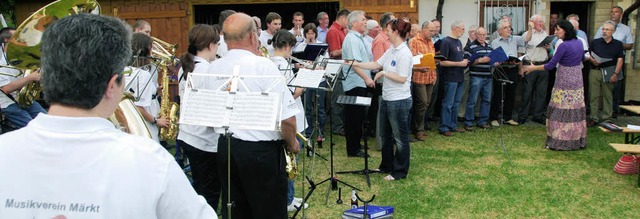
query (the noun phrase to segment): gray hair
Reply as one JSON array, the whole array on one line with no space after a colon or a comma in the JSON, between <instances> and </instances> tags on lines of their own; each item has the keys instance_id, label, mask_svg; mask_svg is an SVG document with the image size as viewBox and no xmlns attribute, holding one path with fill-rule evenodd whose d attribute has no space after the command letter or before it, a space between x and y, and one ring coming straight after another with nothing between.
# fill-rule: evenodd
<instances>
[{"instance_id":1,"label":"gray hair","mask_svg":"<svg viewBox=\"0 0 640 219\"><path fill-rule=\"evenodd\" d=\"M383 14L380 18L380 22L379 22L382 28L386 28L387 23L391 21L391 16L395 14L391 12L387 12Z\"/></svg>"},{"instance_id":2,"label":"gray hair","mask_svg":"<svg viewBox=\"0 0 640 219\"><path fill-rule=\"evenodd\" d=\"M612 26L614 31L614 33L617 28L617 24L611 20L607 20L603 22L603 26L606 24L608 24Z\"/></svg>"},{"instance_id":3,"label":"gray hair","mask_svg":"<svg viewBox=\"0 0 640 219\"><path fill-rule=\"evenodd\" d=\"M545 21L544 17L538 14L535 14L531 16L530 19L533 20L538 20L538 19L542 21L543 22Z\"/></svg>"},{"instance_id":4,"label":"gray hair","mask_svg":"<svg viewBox=\"0 0 640 219\"><path fill-rule=\"evenodd\" d=\"M328 17L328 14L326 12L322 11L323 12L319 12L317 15L316 20L318 23L322 18L322 16L327 15Z\"/></svg>"},{"instance_id":5,"label":"gray hair","mask_svg":"<svg viewBox=\"0 0 640 219\"><path fill-rule=\"evenodd\" d=\"M348 28L351 29L352 27L352 23L356 21L360 15L364 16L365 12L360 10L354 10L349 14L347 18L348 22Z\"/></svg>"},{"instance_id":6,"label":"gray hair","mask_svg":"<svg viewBox=\"0 0 640 219\"><path fill-rule=\"evenodd\" d=\"M45 100L52 104L58 104L85 109L92 109L103 99L108 83L114 75L121 74L131 55L131 30L127 24L117 18L105 16L88 14L78 14L63 18L55 22L44 31L41 50L43 55L41 61L42 77L41 81L44 87ZM124 83L122 74L115 82Z\"/></svg>"},{"instance_id":7,"label":"gray hair","mask_svg":"<svg viewBox=\"0 0 640 219\"><path fill-rule=\"evenodd\" d=\"M369 30L373 29L374 27L378 26L378 22L374 20L368 20L366 24L365 36L366 35L367 35Z\"/></svg>"},{"instance_id":8,"label":"gray hair","mask_svg":"<svg viewBox=\"0 0 640 219\"><path fill-rule=\"evenodd\" d=\"M498 23L497 27L498 29L502 29L505 25L509 25L510 23L509 21L505 20L499 20Z\"/></svg>"},{"instance_id":9,"label":"gray hair","mask_svg":"<svg viewBox=\"0 0 640 219\"><path fill-rule=\"evenodd\" d=\"M428 25L432 23L429 21L425 21L424 23L423 21L422 28L423 29L428 28Z\"/></svg>"},{"instance_id":10,"label":"gray hair","mask_svg":"<svg viewBox=\"0 0 640 219\"><path fill-rule=\"evenodd\" d=\"M464 27L464 22L461 20L455 20L451 25L451 30L452 30L457 27Z\"/></svg>"},{"instance_id":11,"label":"gray hair","mask_svg":"<svg viewBox=\"0 0 640 219\"><path fill-rule=\"evenodd\" d=\"M476 24L469 26L468 30L469 28L469 31L473 30L477 30L478 29L478 25L474 25Z\"/></svg>"}]
</instances>

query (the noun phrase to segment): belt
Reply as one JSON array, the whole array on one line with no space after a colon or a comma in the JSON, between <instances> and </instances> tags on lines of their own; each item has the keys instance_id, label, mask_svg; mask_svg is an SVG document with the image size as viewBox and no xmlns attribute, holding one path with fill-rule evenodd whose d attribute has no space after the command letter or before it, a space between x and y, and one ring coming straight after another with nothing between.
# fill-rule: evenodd
<instances>
[{"instance_id":1,"label":"belt","mask_svg":"<svg viewBox=\"0 0 640 219\"><path fill-rule=\"evenodd\" d=\"M548 63L548 61L542 61L538 62L534 61L533 62L529 61L523 61L523 64L529 65L531 64L536 65L540 65Z\"/></svg>"}]
</instances>

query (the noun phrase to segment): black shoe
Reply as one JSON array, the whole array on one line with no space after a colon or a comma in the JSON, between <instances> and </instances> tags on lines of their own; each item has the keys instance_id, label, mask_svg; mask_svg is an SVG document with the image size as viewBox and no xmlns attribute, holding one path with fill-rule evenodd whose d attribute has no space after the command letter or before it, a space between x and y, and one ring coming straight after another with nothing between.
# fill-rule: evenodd
<instances>
[{"instance_id":1,"label":"black shoe","mask_svg":"<svg viewBox=\"0 0 640 219\"><path fill-rule=\"evenodd\" d=\"M542 118L534 118L532 121L539 124L546 125L546 119Z\"/></svg>"},{"instance_id":2,"label":"black shoe","mask_svg":"<svg viewBox=\"0 0 640 219\"><path fill-rule=\"evenodd\" d=\"M587 127L593 127L597 125L597 122L593 120L589 119L591 120L588 120L587 125Z\"/></svg>"},{"instance_id":3,"label":"black shoe","mask_svg":"<svg viewBox=\"0 0 640 219\"><path fill-rule=\"evenodd\" d=\"M458 122L464 122L464 117L458 117L457 120L458 118Z\"/></svg>"},{"instance_id":4,"label":"black shoe","mask_svg":"<svg viewBox=\"0 0 640 219\"><path fill-rule=\"evenodd\" d=\"M612 113L612 118L617 118L618 116L618 112L613 111L615 112Z\"/></svg>"}]
</instances>

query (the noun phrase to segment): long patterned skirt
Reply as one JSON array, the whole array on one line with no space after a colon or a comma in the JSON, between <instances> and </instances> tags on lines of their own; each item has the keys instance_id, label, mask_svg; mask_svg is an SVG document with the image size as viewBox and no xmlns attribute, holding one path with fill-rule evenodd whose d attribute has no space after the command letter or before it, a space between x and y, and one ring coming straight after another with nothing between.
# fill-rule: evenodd
<instances>
[{"instance_id":1,"label":"long patterned skirt","mask_svg":"<svg viewBox=\"0 0 640 219\"><path fill-rule=\"evenodd\" d=\"M547 138L546 145L549 149L556 150L576 150L586 147L586 111L584 99L584 92L581 65L568 67L559 65L557 70L557 74L554 86L552 90L552 94L547 113L548 117L547 128Z\"/></svg>"}]
</instances>

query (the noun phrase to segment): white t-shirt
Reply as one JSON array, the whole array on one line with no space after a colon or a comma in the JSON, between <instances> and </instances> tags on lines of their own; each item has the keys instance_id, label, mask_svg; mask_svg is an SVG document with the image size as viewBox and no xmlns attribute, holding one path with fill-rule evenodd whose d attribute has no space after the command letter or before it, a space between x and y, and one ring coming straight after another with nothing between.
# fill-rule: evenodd
<instances>
[{"instance_id":1,"label":"white t-shirt","mask_svg":"<svg viewBox=\"0 0 640 219\"><path fill-rule=\"evenodd\" d=\"M236 49L231 49L225 56L212 62L207 73L216 74L232 75L234 67L240 66L240 76L282 76L276 65L269 59L256 55L246 50ZM233 137L246 141L269 141L282 139L280 131L271 131L249 130L237 129L232 127L228 130L233 133ZM280 106L282 112L279 120L287 119L298 114L301 109L298 108L291 94L284 83L281 83L272 88L271 92L281 91L283 94L282 102ZM265 92L269 87L270 83L268 79L262 78L244 78L243 82L251 92ZM216 133L224 134L224 129L216 128ZM243 86L238 86L240 92L246 92Z\"/></svg>"},{"instance_id":2,"label":"white t-shirt","mask_svg":"<svg viewBox=\"0 0 640 219\"><path fill-rule=\"evenodd\" d=\"M217 54L219 57L223 57L228 52L228 48L226 42L224 40L224 35L220 35L220 38L219 45L217 49Z\"/></svg>"},{"instance_id":3,"label":"white t-shirt","mask_svg":"<svg viewBox=\"0 0 640 219\"><path fill-rule=\"evenodd\" d=\"M215 133L214 129L210 127L196 125L180 124L177 139L181 140L198 149L209 152L217 153L217 150L219 134ZM203 58L194 55L194 61L198 63L196 63L193 72L200 73L205 73L209 70L210 62ZM185 88L182 88L183 84L186 84L186 79L184 79L180 82L181 86L182 84L181 97ZM184 108L181 108L181 115L185 115ZM198 76L191 80L197 80Z\"/></svg>"},{"instance_id":4,"label":"white t-shirt","mask_svg":"<svg viewBox=\"0 0 640 219\"><path fill-rule=\"evenodd\" d=\"M411 89L410 91L412 68L412 54L405 41L396 48L392 46L384 53L382 57L378 59L377 63L383 66L383 71L388 74L397 74L407 79L404 83L397 83L385 77L383 78L382 98L386 101L392 101L405 99L411 97Z\"/></svg>"},{"instance_id":5,"label":"white t-shirt","mask_svg":"<svg viewBox=\"0 0 640 219\"><path fill-rule=\"evenodd\" d=\"M18 76L20 74L20 71L16 69L3 67L0 67L0 80L0 87L2 87L6 85L23 77L24 76ZM4 94L0 93L0 108L5 108L14 103L16 103L10 98ZM6 59L4 52L0 49L0 65L8 65ZM12 93L8 95L12 95L15 98L17 94L17 91ZM6 74L14 75L18 77L15 77L4 74Z\"/></svg>"},{"instance_id":6,"label":"white t-shirt","mask_svg":"<svg viewBox=\"0 0 640 219\"><path fill-rule=\"evenodd\" d=\"M304 32L303 34L304 30L303 28L300 28L300 33L301 31L302 35L297 36L296 37L295 32L293 28L288 31L295 36L296 40L297 41L295 46L297 46L301 43L305 41Z\"/></svg>"},{"instance_id":7,"label":"white t-shirt","mask_svg":"<svg viewBox=\"0 0 640 219\"><path fill-rule=\"evenodd\" d=\"M126 86L125 91L132 92L135 98L134 105L142 107L146 112L155 117L157 117L160 111L160 107L159 103L155 97L157 93L157 84L153 82L151 78L151 74L147 71L143 70L139 68L131 67L126 67L132 70L132 74L125 76ZM159 129L157 125L145 120L145 122L153 139L159 142Z\"/></svg>"},{"instance_id":8,"label":"white t-shirt","mask_svg":"<svg viewBox=\"0 0 640 219\"><path fill-rule=\"evenodd\" d=\"M270 58L278 67L281 72L285 78L286 82L289 83L294 79L294 74L291 68L291 66L287 60L280 56L275 56ZM303 132L307 128L308 124L306 120L304 108L301 97L299 97L294 99L299 110L300 108L300 113L296 114L296 132ZM295 92L296 87L289 87L290 92Z\"/></svg>"},{"instance_id":9,"label":"white t-shirt","mask_svg":"<svg viewBox=\"0 0 640 219\"><path fill-rule=\"evenodd\" d=\"M92 117L64 117L40 114L24 128L0 136L0 183L0 196L2 200L0 207L0 218L167 218L217 218L215 213L202 197L198 196L180 168L170 154L158 144L149 139L127 134L115 128L113 124L104 118Z\"/></svg>"},{"instance_id":10,"label":"white t-shirt","mask_svg":"<svg viewBox=\"0 0 640 219\"><path fill-rule=\"evenodd\" d=\"M266 30L263 30L260 34L259 40L261 43L261 45L265 47L268 51L270 56L273 56L274 54L274 49L273 45L269 45L268 42L270 40L273 38L273 35L268 33Z\"/></svg>"}]
</instances>

